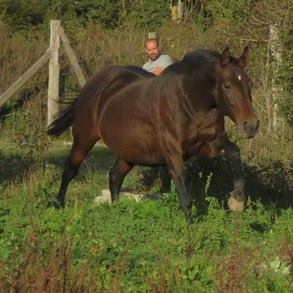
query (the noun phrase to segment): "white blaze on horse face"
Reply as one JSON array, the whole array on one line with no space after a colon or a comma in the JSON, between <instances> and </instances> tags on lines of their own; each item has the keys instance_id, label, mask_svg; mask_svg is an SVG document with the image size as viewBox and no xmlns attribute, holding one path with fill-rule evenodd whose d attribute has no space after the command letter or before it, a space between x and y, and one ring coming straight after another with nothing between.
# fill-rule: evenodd
<instances>
[{"instance_id":1,"label":"white blaze on horse face","mask_svg":"<svg viewBox=\"0 0 293 293\"><path fill-rule=\"evenodd\" d=\"M237 77L240 82L242 80L242 76L239 74Z\"/></svg>"}]
</instances>

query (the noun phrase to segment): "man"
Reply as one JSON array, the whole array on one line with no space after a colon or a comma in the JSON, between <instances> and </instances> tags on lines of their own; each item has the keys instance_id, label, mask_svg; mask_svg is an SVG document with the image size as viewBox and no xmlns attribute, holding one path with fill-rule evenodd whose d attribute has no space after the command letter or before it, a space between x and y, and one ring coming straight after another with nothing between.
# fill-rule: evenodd
<instances>
[{"instance_id":1,"label":"man","mask_svg":"<svg viewBox=\"0 0 293 293\"><path fill-rule=\"evenodd\" d=\"M143 69L144 69L157 75L161 74L161 73L165 68L173 63L172 59L167 55L163 55L160 53L160 49L158 40L155 38L150 38L145 41L144 48L145 48L145 52L149 58L149 61L143 65Z\"/></svg>"},{"instance_id":2,"label":"man","mask_svg":"<svg viewBox=\"0 0 293 293\"><path fill-rule=\"evenodd\" d=\"M158 40L155 38L150 38L145 41L144 48L145 46L145 52L149 58L149 61L143 65L143 69L150 72L154 73L155 75L159 75L163 72L165 68L172 64L173 64L173 62L170 56L161 54ZM159 173L161 184L160 191L161 193L170 192L171 188L171 178L167 171L168 170L164 167L160 167L159 169Z\"/></svg>"}]
</instances>

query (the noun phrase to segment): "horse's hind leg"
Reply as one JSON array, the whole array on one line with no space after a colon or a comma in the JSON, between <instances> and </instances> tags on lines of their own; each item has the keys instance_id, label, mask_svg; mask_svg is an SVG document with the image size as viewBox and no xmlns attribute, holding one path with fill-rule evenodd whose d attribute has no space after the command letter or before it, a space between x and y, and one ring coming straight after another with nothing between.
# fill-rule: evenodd
<instances>
[{"instance_id":1,"label":"horse's hind leg","mask_svg":"<svg viewBox=\"0 0 293 293\"><path fill-rule=\"evenodd\" d=\"M75 177L77 173L81 163L89 151L93 146L97 140L80 143L77 139L74 139L73 145L70 154L69 158L66 160L63 173L62 175L62 179L60 189L57 200L58 206L56 207L61 207L62 209L65 205L65 194L67 190L69 184L71 180Z\"/></svg>"},{"instance_id":2,"label":"horse's hind leg","mask_svg":"<svg viewBox=\"0 0 293 293\"><path fill-rule=\"evenodd\" d=\"M111 195L111 199L112 203L117 200L119 199L119 194L121 187L122 184L125 177L132 168L134 166L121 159L119 159L115 162L114 166L111 169L109 173L109 183Z\"/></svg>"}]
</instances>

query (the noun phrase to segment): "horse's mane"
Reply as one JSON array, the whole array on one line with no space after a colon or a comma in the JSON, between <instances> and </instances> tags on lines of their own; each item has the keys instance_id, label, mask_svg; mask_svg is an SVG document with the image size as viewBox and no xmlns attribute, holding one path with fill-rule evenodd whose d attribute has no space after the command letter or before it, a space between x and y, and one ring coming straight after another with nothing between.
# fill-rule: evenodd
<instances>
[{"instance_id":1,"label":"horse's mane","mask_svg":"<svg viewBox=\"0 0 293 293\"><path fill-rule=\"evenodd\" d=\"M221 57L220 53L216 51L208 49L197 49L185 54L182 59L167 67L165 71L163 71L162 76L166 76L172 74L180 74L180 72L189 74L192 72L204 73L205 72L211 72L211 67L215 65L219 61ZM232 56L229 57L229 62L234 64L238 64L238 60Z\"/></svg>"},{"instance_id":2,"label":"horse's mane","mask_svg":"<svg viewBox=\"0 0 293 293\"><path fill-rule=\"evenodd\" d=\"M149 72L142 68L137 66L129 65L130 66L125 66L124 69L125 69L144 77L155 77L155 75L153 73Z\"/></svg>"},{"instance_id":3,"label":"horse's mane","mask_svg":"<svg viewBox=\"0 0 293 293\"><path fill-rule=\"evenodd\" d=\"M182 61L185 60L183 61L197 60L195 59L200 58L203 60L218 60L220 57L221 56L219 52L213 50L207 49L196 49L196 50L186 53L183 58Z\"/></svg>"},{"instance_id":4,"label":"horse's mane","mask_svg":"<svg viewBox=\"0 0 293 293\"><path fill-rule=\"evenodd\" d=\"M191 62L198 62L198 60L201 60L203 62L216 62L220 60L221 56L222 55L218 52L213 50L207 49L198 49L185 54L182 61ZM229 59L229 63L238 64L238 59L232 56L230 56Z\"/></svg>"}]
</instances>

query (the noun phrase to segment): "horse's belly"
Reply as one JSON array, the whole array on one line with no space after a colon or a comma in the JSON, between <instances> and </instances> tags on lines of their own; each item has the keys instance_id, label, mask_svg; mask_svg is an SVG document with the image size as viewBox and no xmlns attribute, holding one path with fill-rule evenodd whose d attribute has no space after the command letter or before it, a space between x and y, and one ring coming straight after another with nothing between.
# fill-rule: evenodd
<instances>
[{"instance_id":1,"label":"horse's belly","mask_svg":"<svg viewBox=\"0 0 293 293\"><path fill-rule=\"evenodd\" d=\"M162 165L165 161L160 149L158 140L155 129L148 123L135 118L135 114L131 117L124 117L124 119L120 116L104 116L100 123L100 133L103 140L108 147L120 158L132 164L145 165Z\"/></svg>"},{"instance_id":2,"label":"horse's belly","mask_svg":"<svg viewBox=\"0 0 293 293\"><path fill-rule=\"evenodd\" d=\"M117 132L113 135L103 135L103 139L105 143L111 150L116 156L130 163L137 165L161 165L165 163L164 158L161 153L157 145L147 141L147 139L134 135L130 132L127 136L121 136Z\"/></svg>"}]
</instances>

